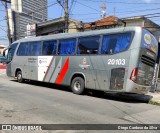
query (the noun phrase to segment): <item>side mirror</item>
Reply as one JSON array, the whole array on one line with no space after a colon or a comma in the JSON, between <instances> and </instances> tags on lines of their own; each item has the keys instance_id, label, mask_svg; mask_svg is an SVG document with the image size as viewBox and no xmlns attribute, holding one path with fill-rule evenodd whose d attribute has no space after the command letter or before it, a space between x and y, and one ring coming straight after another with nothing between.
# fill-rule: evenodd
<instances>
[{"instance_id":1,"label":"side mirror","mask_svg":"<svg viewBox=\"0 0 160 133\"><path fill-rule=\"evenodd\" d=\"M5 57L5 49L3 52L3 56Z\"/></svg>"}]
</instances>

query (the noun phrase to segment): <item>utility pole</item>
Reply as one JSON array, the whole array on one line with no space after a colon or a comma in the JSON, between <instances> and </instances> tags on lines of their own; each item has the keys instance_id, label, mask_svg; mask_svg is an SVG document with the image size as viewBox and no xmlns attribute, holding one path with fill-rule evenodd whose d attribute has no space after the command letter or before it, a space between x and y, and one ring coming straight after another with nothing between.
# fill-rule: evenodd
<instances>
[{"instance_id":1,"label":"utility pole","mask_svg":"<svg viewBox=\"0 0 160 133\"><path fill-rule=\"evenodd\" d=\"M8 31L8 35L9 45L11 44L11 38L10 29L9 22L8 9L7 3L11 3L11 1L7 0L0 0L5 2L5 6L6 16Z\"/></svg>"},{"instance_id":2,"label":"utility pole","mask_svg":"<svg viewBox=\"0 0 160 133\"><path fill-rule=\"evenodd\" d=\"M64 10L64 14L65 24L65 32L68 33L69 17L68 8L68 0L65 0L65 7L61 4L61 0L57 0L57 1Z\"/></svg>"},{"instance_id":3,"label":"utility pole","mask_svg":"<svg viewBox=\"0 0 160 133\"><path fill-rule=\"evenodd\" d=\"M68 31L69 19L68 6L68 0L65 0L65 32L68 33Z\"/></svg>"}]
</instances>

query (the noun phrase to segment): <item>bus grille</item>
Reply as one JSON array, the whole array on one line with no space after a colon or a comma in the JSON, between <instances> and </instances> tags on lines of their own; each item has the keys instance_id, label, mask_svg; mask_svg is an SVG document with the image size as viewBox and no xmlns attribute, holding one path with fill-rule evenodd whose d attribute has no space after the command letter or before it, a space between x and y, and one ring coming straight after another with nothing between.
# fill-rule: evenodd
<instances>
[{"instance_id":1,"label":"bus grille","mask_svg":"<svg viewBox=\"0 0 160 133\"><path fill-rule=\"evenodd\" d=\"M143 63L152 67L154 67L155 62L156 61L151 58L147 56L143 55L142 55L141 59L142 63Z\"/></svg>"}]
</instances>

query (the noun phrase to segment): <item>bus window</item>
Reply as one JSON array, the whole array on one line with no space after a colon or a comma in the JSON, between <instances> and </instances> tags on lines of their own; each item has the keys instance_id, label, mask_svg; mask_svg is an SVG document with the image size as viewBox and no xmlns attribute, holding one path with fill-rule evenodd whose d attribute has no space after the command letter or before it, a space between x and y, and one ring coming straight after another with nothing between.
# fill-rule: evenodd
<instances>
[{"instance_id":1,"label":"bus window","mask_svg":"<svg viewBox=\"0 0 160 133\"><path fill-rule=\"evenodd\" d=\"M42 46L40 41L36 41L38 42L30 42L29 53L30 56L37 56L41 55L41 48Z\"/></svg>"},{"instance_id":2,"label":"bus window","mask_svg":"<svg viewBox=\"0 0 160 133\"><path fill-rule=\"evenodd\" d=\"M12 61L14 54L15 51L17 47L18 43L14 43L16 44L12 44L10 47L8 52L7 61L10 61L8 62Z\"/></svg>"},{"instance_id":3,"label":"bus window","mask_svg":"<svg viewBox=\"0 0 160 133\"><path fill-rule=\"evenodd\" d=\"M77 54L98 54L98 52L100 41L100 36L94 36L90 37L87 37L79 38L78 45L78 49Z\"/></svg>"},{"instance_id":4,"label":"bus window","mask_svg":"<svg viewBox=\"0 0 160 133\"><path fill-rule=\"evenodd\" d=\"M23 42L25 43L20 43L17 53L17 56L27 56L28 55L28 51L29 47L28 42Z\"/></svg>"},{"instance_id":5,"label":"bus window","mask_svg":"<svg viewBox=\"0 0 160 133\"><path fill-rule=\"evenodd\" d=\"M103 38L103 40L101 50L101 54L111 54L118 53L122 51L124 51L129 47L131 40L131 33L121 33L121 34L105 35Z\"/></svg>"},{"instance_id":6,"label":"bus window","mask_svg":"<svg viewBox=\"0 0 160 133\"><path fill-rule=\"evenodd\" d=\"M56 53L57 45L57 41L53 40L55 41L44 41L43 44L42 55L55 55Z\"/></svg>"},{"instance_id":7,"label":"bus window","mask_svg":"<svg viewBox=\"0 0 160 133\"><path fill-rule=\"evenodd\" d=\"M69 39L65 40L60 40L59 43L59 47L58 54L61 55L74 55L75 54L76 44L76 39Z\"/></svg>"}]
</instances>

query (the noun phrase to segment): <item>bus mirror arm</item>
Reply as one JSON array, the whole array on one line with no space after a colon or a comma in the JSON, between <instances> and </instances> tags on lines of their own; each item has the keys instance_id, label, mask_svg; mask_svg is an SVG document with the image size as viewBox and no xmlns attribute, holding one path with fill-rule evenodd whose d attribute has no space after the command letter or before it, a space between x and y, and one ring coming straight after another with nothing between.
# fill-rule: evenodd
<instances>
[{"instance_id":1,"label":"bus mirror arm","mask_svg":"<svg viewBox=\"0 0 160 133\"><path fill-rule=\"evenodd\" d=\"M3 52L3 56L5 57L5 54L6 48Z\"/></svg>"},{"instance_id":2,"label":"bus mirror arm","mask_svg":"<svg viewBox=\"0 0 160 133\"><path fill-rule=\"evenodd\" d=\"M6 57L6 51L10 49L11 48L7 48L3 50L3 56Z\"/></svg>"}]
</instances>

